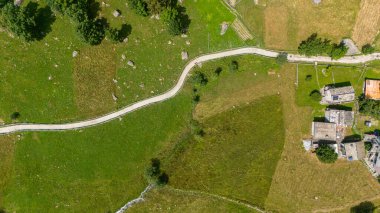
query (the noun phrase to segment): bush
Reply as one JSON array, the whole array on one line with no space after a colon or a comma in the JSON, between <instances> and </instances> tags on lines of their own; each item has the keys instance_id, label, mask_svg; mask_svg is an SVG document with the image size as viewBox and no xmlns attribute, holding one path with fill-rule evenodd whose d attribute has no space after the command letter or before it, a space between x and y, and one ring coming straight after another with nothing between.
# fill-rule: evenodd
<instances>
[{"instance_id":1,"label":"bush","mask_svg":"<svg viewBox=\"0 0 380 213\"><path fill-rule=\"evenodd\" d=\"M152 158L151 161L150 165L147 169L146 172L146 176L148 180L151 184L155 184L161 186L165 185L167 184L169 180L169 176L164 172L162 172L160 167L161 165L160 160L156 158Z\"/></svg>"},{"instance_id":2,"label":"bush","mask_svg":"<svg viewBox=\"0 0 380 213\"><path fill-rule=\"evenodd\" d=\"M316 154L319 160L324 163L333 163L337 160L338 156L333 149L329 145L323 144L318 147L316 151Z\"/></svg>"},{"instance_id":3,"label":"bush","mask_svg":"<svg viewBox=\"0 0 380 213\"><path fill-rule=\"evenodd\" d=\"M221 67L217 67L214 71L215 75L218 76L220 75L222 71L223 71Z\"/></svg>"},{"instance_id":4,"label":"bush","mask_svg":"<svg viewBox=\"0 0 380 213\"><path fill-rule=\"evenodd\" d=\"M348 49L342 41L340 44L334 44L331 51L330 56L333 60L337 60L343 57L347 53Z\"/></svg>"},{"instance_id":5,"label":"bush","mask_svg":"<svg viewBox=\"0 0 380 213\"><path fill-rule=\"evenodd\" d=\"M194 73L193 79L192 77L194 83L199 85L203 86L207 85L208 81L208 79L204 73L198 71Z\"/></svg>"},{"instance_id":6,"label":"bush","mask_svg":"<svg viewBox=\"0 0 380 213\"><path fill-rule=\"evenodd\" d=\"M229 65L229 69L232 73L233 72L237 71L239 67L238 66L238 62L236 61L231 61L231 63Z\"/></svg>"},{"instance_id":7,"label":"bush","mask_svg":"<svg viewBox=\"0 0 380 213\"><path fill-rule=\"evenodd\" d=\"M380 101L373 100L362 98L363 99L359 100L359 109L360 113L370 116L377 119L380 119Z\"/></svg>"},{"instance_id":8,"label":"bush","mask_svg":"<svg viewBox=\"0 0 380 213\"><path fill-rule=\"evenodd\" d=\"M327 39L322 40L322 38L318 38L318 34L314 33L307 39L301 42L298 48L298 52L303 55L310 56L315 56L323 54L327 54L331 52L332 46L329 39L328 41Z\"/></svg>"},{"instance_id":9,"label":"bush","mask_svg":"<svg viewBox=\"0 0 380 213\"><path fill-rule=\"evenodd\" d=\"M312 79L312 75L307 75L305 79L307 81L311 81Z\"/></svg>"},{"instance_id":10,"label":"bush","mask_svg":"<svg viewBox=\"0 0 380 213\"><path fill-rule=\"evenodd\" d=\"M317 90L313 90L310 94L311 99L317 102L320 102L322 98L322 97L321 93Z\"/></svg>"},{"instance_id":11,"label":"bush","mask_svg":"<svg viewBox=\"0 0 380 213\"><path fill-rule=\"evenodd\" d=\"M176 7L169 7L162 12L161 17L162 21L167 25L168 31L171 35L178 35L184 32L184 26L182 22L182 18L179 9Z\"/></svg>"},{"instance_id":12,"label":"bush","mask_svg":"<svg viewBox=\"0 0 380 213\"><path fill-rule=\"evenodd\" d=\"M135 12L137 14L145 17L149 15L148 8L148 7L147 3L143 0L128 0L128 4Z\"/></svg>"},{"instance_id":13,"label":"bush","mask_svg":"<svg viewBox=\"0 0 380 213\"><path fill-rule=\"evenodd\" d=\"M280 52L278 56L276 58L276 63L280 65L282 65L288 61L287 56L289 55L285 52Z\"/></svg>"},{"instance_id":14,"label":"bush","mask_svg":"<svg viewBox=\"0 0 380 213\"><path fill-rule=\"evenodd\" d=\"M372 143L370 142L365 142L364 145L365 145L365 149L366 151L370 151L372 148Z\"/></svg>"},{"instance_id":15,"label":"bush","mask_svg":"<svg viewBox=\"0 0 380 213\"><path fill-rule=\"evenodd\" d=\"M371 54L375 52L375 48L372 46L370 45L372 44L367 44L363 46L362 47L362 53L366 55L369 54Z\"/></svg>"},{"instance_id":16,"label":"bush","mask_svg":"<svg viewBox=\"0 0 380 213\"><path fill-rule=\"evenodd\" d=\"M16 119L20 118L20 116L21 116L19 112L15 112L13 113L12 113L10 117L11 117L12 120L18 120Z\"/></svg>"},{"instance_id":17,"label":"bush","mask_svg":"<svg viewBox=\"0 0 380 213\"><path fill-rule=\"evenodd\" d=\"M91 45L97 45L101 43L105 36L105 31L104 26L101 20L98 19L93 21L91 20L84 20L86 21L80 23L77 28L77 31L83 41Z\"/></svg>"},{"instance_id":18,"label":"bush","mask_svg":"<svg viewBox=\"0 0 380 213\"><path fill-rule=\"evenodd\" d=\"M376 208L374 204L372 202L366 201L359 204L360 205L355 206L350 209L350 213L373 213Z\"/></svg>"},{"instance_id":19,"label":"bush","mask_svg":"<svg viewBox=\"0 0 380 213\"><path fill-rule=\"evenodd\" d=\"M16 6L12 3L8 3L3 7L2 12L3 23L5 24L6 28L17 36L22 38L26 41L31 41L36 39L36 32L38 28L36 21L37 16L35 6L32 6L34 3L29 2L27 6L23 7Z\"/></svg>"},{"instance_id":20,"label":"bush","mask_svg":"<svg viewBox=\"0 0 380 213\"><path fill-rule=\"evenodd\" d=\"M0 0L0 8L3 8L6 4L11 3L14 1L8 0Z\"/></svg>"}]
</instances>

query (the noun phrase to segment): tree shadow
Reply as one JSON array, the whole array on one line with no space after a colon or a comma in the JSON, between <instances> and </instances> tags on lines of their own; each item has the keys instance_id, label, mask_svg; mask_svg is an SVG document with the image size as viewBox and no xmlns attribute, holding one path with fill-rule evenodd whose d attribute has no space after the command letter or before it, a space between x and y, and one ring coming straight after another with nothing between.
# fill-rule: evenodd
<instances>
[{"instance_id":1,"label":"tree shadow","mask_svg":"<svg viewBox=\"0 0 380 213\"><path fill-rule=\"evenodd\" d=\"M55 22L56 18L55 18L54 14L49 6L46 6L42 8L38 8L38 9L36 12L37 16L36 17L36 21L37 27L35 33L35 39L40 40L42 40L46 35L52 31L52 29L51 25Z\"/></svg>"},{"instance_id":2,"label":"tree shadow","mask_svg":"<svg viewBox=\"0 0 380 213\"><path fill-rule=\"evenodd\" d=\"M325 117L314 117L313 121L316 122L325 122L326 121Z\"/></svg>"},{"instance_id":3,"label":"tree shadow","mask_svg":"<svg viewBox=\"0 0 380 213\"><path fill-rule=\"evenodd\" d=\"M352 111L352 107L345 106L341 105L330 105L327 107L328 109L341 110L348 111Z\"/></svg>"},{"instance_id":4,"label":"tree shadow","mask_svg":"<svg viewBox=\"0 0 380 213\"><path fill-rule=\"evenodd\" d=\"M121 32L122 39L123 38L127 38L132 32L132 26L129 24L122 24L120 32Z\"/></svg>"},{"instance_id":5,"label":"tree shadow","mask_svg":"<svg viewBox=\"0 0 380 213\"><path fill-rule=\"evenodd\" d=\"M342 143L346 143L357 142L361 141L361 136L357 134L353 134L355 135L352 135L344 137L343 141L342 142Z\"/></svg>"},{"instance_id":6,"label":"tree shadow","mask_svg":"<svg viewBox=\"0 0 380 213\"><path fill-rule=\"evenodd\" d=\"M190 25L191 21L189 17L186 12L186 8L182 6L178 5L177 7L180 14L180 18L182 25L182 29L183 33L186 33L187 32Z\"/></svg>"},{"instance_id":7,"label":"tree shadow","mask_svg":"<svg viewBox=\"0 0 380 213\"><path fill-rule=\"evenodd\" d=\"M366 201L364 202L363 202L358 205L351 208L350 211L352 213L370 213L374 212L375 208L376 209L375 205L371 202L370 201Z\"/></svg>"},{"instance_id":8,"label":"tree shadow","mask_svg":"<svg viewBox=\"0 0 380 213\"><path fill-rule=\"evenodd\" d=\"M351 86L351 83L349 82L338 82L340 83L331 84L327 85L329 86L337 88L342 87Z\"/></svg>"}]
</instances>

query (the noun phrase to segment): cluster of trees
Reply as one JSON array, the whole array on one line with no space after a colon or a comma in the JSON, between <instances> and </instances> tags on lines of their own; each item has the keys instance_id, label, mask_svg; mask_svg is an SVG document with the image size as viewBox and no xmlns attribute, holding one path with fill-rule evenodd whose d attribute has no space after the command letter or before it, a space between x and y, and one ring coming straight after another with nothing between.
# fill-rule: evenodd
<instances>
[{"instance_id":1,"label":"cluster of trees","mask_svg":"<svg viewBox=\"0 0 380 213\"><path fill-rule=\"evenodd\" d=\"M169 180L169 176L164 172L161 169L161 164L159 159L155 158L154 157L151 161L150 165L146 171L146 176L148 180L149 183L154 184L160 186L166 185L167 184Z\"/></svg>"},{"instance_id":2,"label":"cluster of trees","mask_svg":"<svg viewBox=\"0 0 380 213\"><path fill-rule=\"evenodd\" d=\"M316 154L319 160L324 163L333 163L337 160L338 156L338 155L329 145L325 144L321 144L316 150Z\"/></svg>"},{"instance_id":3,"label":"cluster of trees","mask_svg":"<svg viewBox=\"0 0 380 213\"><path fill-rule=\"evenodd\" d=\"M41 39L45 36L47 32L51 30L50 25L55 20L49 7L39 8L38 4L34 2L30 2L25 6L20 6L16 5L10 0L0 0L1 16L1 24L8 30L18 37L22 38L26 41L32 41Z\"/></svg>"},{"instance_id":4,"label":"cluster of trees","mask_svg":"<svg viewBox=\"0 0 380 213\"><path fill-rule=\"evenodd\" d=\"M305 40L301 42L298 48L298 52L303 55L310 56L315 56L327 54L328 55L333 59L336 60L342 57L347 53L348 49L344 44L343 42L339 43L340 44L333 43L332 44L330 40L321 38L315 33Z\"/></svg>"},{"instance_id":5,"label":"cluster of trees","mask_svg":"<svg viewBox=\"0 0 380 213\"><path fill-rule=\"evenodd\" d=\"M179 35L185 32L190 22L190 21L184 10L184 8L177 4L177 0L128 0L128 5L138 14L142 16L155 15L159 15L162 21L167 27L168 32L172 35Z\"/></svg>"},{"instance_id":6,"label":"cluster of trees","mask_svg":"<svg viewBox=\"0 0 380 213\"><path fill-rule=\"evenodd\" d=\"M364 97L359 100L359 111L364 114L372 117L378 119L380 119L380 101L373 100L367 99L366 99Z\"/></svg>"},{"instance_id":7,"label":"cluster of trees","mask_svg":"<svg viewBox=\"0 0 380 213\"><path fill-rule=\"evenodd\" d=\"M100 44L107 34L107 36L111 41L115 42L119 42L123 41L125 37L129 34L128 25L124 25L120 28L111 28L107 22L104 18L97 18L98 4L93 0L46 0L47 4L52 8L57 11L70 17L77 25L77 32L81 39L86 43L91 45L95 45Z\"/></svg>"}]
</instances>

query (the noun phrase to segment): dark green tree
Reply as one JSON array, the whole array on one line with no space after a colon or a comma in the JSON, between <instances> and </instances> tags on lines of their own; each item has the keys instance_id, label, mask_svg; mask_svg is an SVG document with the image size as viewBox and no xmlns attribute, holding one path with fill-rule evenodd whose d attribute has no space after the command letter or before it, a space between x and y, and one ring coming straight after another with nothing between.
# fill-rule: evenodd
<instances>
[{"instance_id":1,"label":"dark green tree","mask_svg":"<svg viewBox=\"0 0 380 213\"><path fill-rule=\"evenodd\" d=\"M101 20L97 19L93 21L91 20L85 20L85 21L78 24L77 31L83 41L91 45L96 45L101 43L105 36L105 29L104 25Z\"/></svg>"},{"instance_id":2,"label":"dark green tree","mask_svg":"<svg viewBox=\"0 0 380 213\"><path fill-rule=\"evenodd\" d=\"M362 53L366 55L369 54L371 54L375 52L375 48L370 44L365 44L367 45L362 46Z\"/></svg>"},{"instance_id":3,"label":"dark green tree","mask_svg":"<svg viewBox=\"0 0 380 213\"><path fill-rule=\"evenodd\" d=\"M310 56L315 56L325 54L327 54L331 52L332 46L330 40L319 38L317 34L315 33L314 33L307 39L301 42L298 48L298 52L303 55Z\"/></svg>"},{"instance_id":4,"label":"dark green tree","mask_svg":"<svg viewBox=\"0 0 380 213\"><path fill-rule=\"evenodd\" d=\"M330 54L329 54L332 59L335 60L342 58L347 52L348 50L348 46L347 48L343 42L339 43L341 44L333 44L333 46Z\"/></svg>"},{"instance_id":5,"label":"dark green tree","mask_svg":"<svg viewBox=\"0 0 380 213\"><path fill-rule=\"evenodd\" d=\"M0 8L3 8L6 4L11 3L14 1L8 0L0 0Z\"/></svg>"},{"instance_id":6,"label":"dark green tree","mask_svg":"<svg viewBox=\"0 0 380 213\"><path fill-rule=\"evenodd\" d=\"M179 35L184 32L184 27L179 9L176 7L170 7L168 8L167 8L162 12L161 17L162 20L167 26L169 34L174 35Z\"/></svg>"},{"instance_id":7,"label":"dark green tree","mask_svg":"<svg viewBox=\"0 0 380 213\"><path fill-rule=\"evenodd\" d=\"M374 117L372 118L380 119L380 101L373 100L369 99L361 98L359 101L359 111L363 114L368 115Z\"/></svg>"},{"instance_id":8,"label":"dark green tree","mask_svg":"<svg viewBox=\"0 0 380 213\"><path fill-rule=\"evenodd\" d=\"M199 71L196 71L193 76L192 78L194 83L199 85L204 86L208 83L208 79L205 74Z\"/></svg>"},{"instance_id":9,"label":"dark green tree","mask_svg":"<svg viewBox=\"0 0 380 213\"><path fill-rule=\"evenodd\" d=\"M10 117L11 117L12 120L18 120L16 119L20 118L20 116L21 116L19 112L15 112L13 113L12 113Z\"/></svg>"},{"instance_id":10,"label":"dark green tree","mask_svg":"<svg viewBox=\"0 0 380 213\"><path fill-rule=\"evenodd\" d=\"M358 205L351 208L350 211L352 213L373 213L376 208L374 204L372 202L366 201L364 202L363 202Z\"/></svg>"},{"instance_id":11,"label":"dark green tree","mask_svg":"<svg viewBox=\"0 0 380 213\"><path fill-rule=\"evenodd\" d=\"M311 81L312 79L312 75L307 75L305 78L306 81Z\"/></svg>"},{"instance_id":12,"label":"dark green tree","mask_svg":"<svg viewBox=\"0 0 380 213\"><path fill-rule=\"evenodd\" d=\"M159 186L163 186L167 184L169 180L169 176L164 172L163 172L158 176L156 184Z\"/></svg>"},{"instance_id":13,"label":"dark green tree","mask_svg":"<svg viewBox=\"0 0 380 213\"><path fill-rule=\"evenodd\" d=\"M324 163L333 163L337 160L338 156L336 152L328 145L324 144L320 145L319 146L316 150L316 154L319 160Z\"/></svg>"},{"instance_id":14,"label":"dark green tree","mask_svg":"<svg viewBox=\"0 0 380 213\"><path fill-rule=\"evenodd\" d=\"M36 21L37 15L36 8L32 5L36 3L29 2L27 6L23 7L16 6L12 3L6 4L2 9L2 17L3 23L6 27L6 28L17 36L24 39L26 41L32 41L36 39L36 35L38 27Z\"/></svg>"}]
</instances>

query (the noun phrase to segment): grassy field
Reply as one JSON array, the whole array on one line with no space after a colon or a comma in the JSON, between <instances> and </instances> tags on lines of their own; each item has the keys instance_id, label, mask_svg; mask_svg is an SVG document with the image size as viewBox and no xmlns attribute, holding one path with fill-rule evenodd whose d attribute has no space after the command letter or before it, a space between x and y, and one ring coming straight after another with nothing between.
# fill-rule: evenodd
<instances>
[{"instance_id":1,"label":"grassy field","mask_svg":"<svg viewBox=\"0 0 380 213\"><path fill-rule=\"evenodd\" d=\"M170 169L167 170L170 177L170 185L178 188L199 190L233 198L257 205L263 207L272 181L271 177L275 171L277 162L281 154L284 137L284 130L282 118L282 108L279 96L268 96L254 101L250 104L246 106L233 109L219 114L209 118L201 123L205 133L204 138L200 141L186 141L188 148L170 165ZM271 119L267 119L270 115Z\"/></svg>"},{"instance_id":2,"label":"grassy field","mask_svg":"<svg viewBox=\"0 0 380 213\"><path fill-rule=\"evenodd\" d=\"M148 193L145 197L145 201L134 206L127 211L130 212L216 212L257 212L252 209L248 208L244 206L233 203L223 200L217 199L213 197L202 194L196 194L189 192L179 192L169 188L158 189Z\"/></svg>"},{"instance_id":3,"label":"grassy field","mask_svg":"<svg viewBox=\"0 0 380 213\"><path fill-rule=\"evenodd\" d=\"M317 33L334 41L339 41L344 37L350 37L355 24L356 17L360 8L360 0L354 0L347 1L343 0L328 0L324 1L318 6L314 5L312 1L294 0L259 1L259 5L255 5L254 1L246 0L242 0L236 7L243 19L243 21L253 33L257 36L259 41L263 41L264 46L270 48L284 50L296 50L299 42L307 38L313 33Z\"/></svg>"},{"instance_id":4,"label":"grassy field","mask_svg":"<svg viewBox=\"0 0 380 213\"><path fill-rule=\"evenodd\" d=\"M190 58L209 52L245 45L238 37L233 30L229 29L225 35L220 36L220 24L225 21L232 22L235 18L218 0L198 1L186 1L184 5L191 20L190 27L186 38L169 36L161 22L155 19L140 17L127 7L123 1L109 0L110 7L101 8L100 15L107 18L111 25L117 27L124 23L131 25L131 32L128 43L115 44L105 41L97 47L90 47L79 41L75 31L75 26L68 18L57 14L51 32L42 40L28 44L10 36L5 32L0 32L0 39L2 43L0 65L1 86L0 121L11 122L10 115L14 112L20 112L19 122L58 122L82 119L99 115L153 95L167 90L173 86L186 62L181 60L180 53L184 50L189 52ZM114 18L111 13L118 8L122 13L122 17ZM127 65L127 60L135 61L136 70ZM75 50L79 52L78 57L73 58L71 53ZM116 103L112 100L112 92L119 98ZM121 60L124 53L126 60ZM186 41L190 41L190 45L186 45ZM99 103L95 107L94 102Z\"/></svg>"},{"instance_id":5,"label":"grassy field","mask_svg":"<svg viewBox=\"0 0 380 213\"><path fill-rule=\"evenodd\" d=\"M372 44L375 39L380 29L380 15L378 12L380 9L380 2L375 0L365 0L361 2L361 5L360 10L353 31L352 39L357 43L356 44L360 47L366 44Z\"/></svg>"},{"instance_id":6,"label":"grassy field","mask_svg":"<svg viewBox=\"0 0 380 213\"><path fill-rule=\"evenodd\" d=\"M23 133L13 148L11 143L2 143L1 153L9 151L9 157L1 155L1 163L2 173L0 182L2 191L0 207L5 207L7 212L81 212L85 210L91 212L113 212L122 206L127 201L137 196L146 186L143 175L150 158L156 157L187 124L191 116L190 112L192 106L189 88L172 100L146 108L124 117L121 121L117 120L107 124L79 131L61 132ZM7 140L8 136L2 136L0 140ZM6 162L12 161L11 166ZM3 179L7 181L3 185Z\"/></svg>"}]
</instances>

